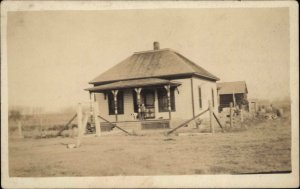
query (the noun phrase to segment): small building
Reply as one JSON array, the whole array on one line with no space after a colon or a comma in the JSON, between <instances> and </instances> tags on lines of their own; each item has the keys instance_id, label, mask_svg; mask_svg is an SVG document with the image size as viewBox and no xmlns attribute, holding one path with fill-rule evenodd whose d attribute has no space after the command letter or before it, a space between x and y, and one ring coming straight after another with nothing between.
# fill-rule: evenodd
<instances>
[{"instance_id":1,"label":"small building","mask_svg":"<svg viewBox=\"0 0 300 189\"><path fill-rule=\"evenodd\" d=\"M258 104L259 100L257 99L248 99L249 112L253 112L253 113L257 112L259 107L259 102Z\"/></svg>"},{"instance_id":2,"label":"small building","mask_svg":"<svg viewBox=\"0 0 300 189\"><path fill-rule=\"evenodd\" d=\"M98 103L101 116L111 122L116 123L121 127L132 127L140 129L145 129L151 126L164 127L169 127L176 126L186 120L194 117L201 112L208 108L208 101L210 100L216 113L218 109L216 81L220 79L179 53L171 49L160 49L158 41L153 43L153 50L136 52L115 66L95 78L88 83L94 86L85 90L95 95L93 96ZM101 127L106 123L101 122Z\"/></svg>"},{"instance_id":3,"label":"small building","mask_svg":"<svg viewBox=\"0 0 300 189\"><path fill-rule=\"evenodd\" d=\"M233 103L234 108L236 106L238 106L239 108L243 108L242 107L247 110L248 110L248 102L247 97L248 91L247 86L245 81L236 81L234 82L221 82L217 83L217 87L219 100L219 111L222 111L223 107L224 108L230 107L230 103Z\"/></svg>"}]
</instances>

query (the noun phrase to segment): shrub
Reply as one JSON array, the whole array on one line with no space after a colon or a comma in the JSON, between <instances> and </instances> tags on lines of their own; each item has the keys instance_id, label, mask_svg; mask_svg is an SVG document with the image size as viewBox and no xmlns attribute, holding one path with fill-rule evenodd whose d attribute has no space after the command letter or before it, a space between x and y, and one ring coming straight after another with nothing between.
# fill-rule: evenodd
<instances>
[{"instance_id":1,"label":"shrub","mask_svg":"<svg viewBox=\"0 0 300 189\"><path fill-rule=\"evenodd\" d=\"M9 113L9 120L16 121L21 119L22 117L21 113L19 112L21 111L15 110L10 110Z\"/></svg>"}]
</instances>

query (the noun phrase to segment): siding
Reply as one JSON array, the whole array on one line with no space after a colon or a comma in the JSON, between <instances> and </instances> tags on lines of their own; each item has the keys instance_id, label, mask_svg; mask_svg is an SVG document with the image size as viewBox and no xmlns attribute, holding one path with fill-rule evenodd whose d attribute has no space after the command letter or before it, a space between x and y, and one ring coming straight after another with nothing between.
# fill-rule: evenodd
<instances>
[{"instance_id":1,"label":"siding","mask_svg":"<svg viewBox=\"0 0 300 189\"><path fill-rule=\"evenodd\" d=\"M134 112L133 103L132 90L128 89L126 90L124 90L124 114L120 115L118 115L118 121L130 121L134 120L132 116L130 114ZM110 121L115 121L115 115L109 115L108 105L108 101L107 97L105 100L103 93L96 93L96 99L99 103L99 111L101 116Z\"/></svg>"},{"instance_id":2,"label":"siding","mask_svg":"<svg viewBox=\"0 0 300 189\"><path fill-rule=\"evenodd\" d=\"M218 99L217 95L216 82L204 80L199 78L195 78L195 76L193 79L194 99L195 115L199 114L199 113L208 108L208 101L211 100L212 100L212 88L214 91L214 111L217 115L218 111ZM198 88L201 87L202 99L202 108L200 108L199 101L199 95ZM210 115L207 113L203 116L207 118Z\"/></svg>"},{"instance_id":3,"label":"siding","mask_svg":"<svg viewBox=\"0 0 300 189\"><path fill-rule=\"evenodd\" d=\"M182 84L178 87L179 95L176 89L174 93L175 99L175 112L171 112L172 120L181 119L188 119L192 117L193 115L192 111L192 107L191 88L190 80L189 78L187 79L177 79L172 81L176 81L181 83ZM155 104L156 118L163 117L161 118L168 119L169 117L169 113L167 112L158 112L158 106L157 93L156 91L155 96L156 99Z\"/></svg>"},{"instance_id":4,"label":"siding","mask_svg":"<svg viewBox=\"0 0 300 189\"><path fill-rule=\"evenodd\" d=\"M173 80L183 83L178 88L179 93L175 89L175 107L176 111L171 113L172 121L171 125L175 126L185 120L189 119L193 117L192 99L191 88L191 78L187 78L185 79L179 79ZM195 115L196 115L208 107L208 100L211 100L211 89L214 88L214 94L215 105L214 109L216 114L218 108L217 95L216 84L217 83L197 78L193 78L193 89L194 103ZM118 121L132 121L133 117L130 114L134 112L132 90L128 89L124 91L124 115L118 115ZM104 98L104 94L100 93L96 93L96 99L99 103L99 107L100 115L110 121L115 121L115 115L109 115L108 110L108 104L107 99ZM157 91L155 89L155 119L161 118L165 119L169 119L169 112L159 112L158 109ZM199 102L198 87L201 86L202 90L202 109L199 108ZM208 113L204 115L208 118Z\"/></svg>"}]
</instances>

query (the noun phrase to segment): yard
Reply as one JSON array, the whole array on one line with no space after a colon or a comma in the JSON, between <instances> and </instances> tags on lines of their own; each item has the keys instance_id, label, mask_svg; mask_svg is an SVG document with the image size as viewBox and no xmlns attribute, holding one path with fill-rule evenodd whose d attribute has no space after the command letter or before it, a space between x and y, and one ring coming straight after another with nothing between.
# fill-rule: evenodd
<instances>
[{"instance_id":1,"label":"yard","mask_svg":"<svg viewBox=\"0 0 300 189\"><path fill-rule=\"evenodd\" d=\"M40 139L28 138L22 139L10 138L9 143L9 166L10 176L17 177L73 176L105 176L128 175L172 175L195 174L234 174L291 171L291 129L290 118L285 117L275 120L255 120L248 124L248 129L223 133L205 134L198 136L174 136L176 135L165 136L160 133L154 133L142 136L127 136L123 135L115 136L89 137L84 137L80 148L68 149L66 145L72 143L76 143L76 139L68 137Z\"/></svg>"}]
</instances>

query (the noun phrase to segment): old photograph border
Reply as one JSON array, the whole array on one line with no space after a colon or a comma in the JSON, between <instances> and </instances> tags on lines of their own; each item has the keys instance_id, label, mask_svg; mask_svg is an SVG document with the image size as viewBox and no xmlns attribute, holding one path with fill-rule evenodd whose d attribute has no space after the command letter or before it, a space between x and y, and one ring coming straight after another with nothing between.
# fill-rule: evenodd
<instances>
[{"instance_id":1,"label":"old photograph border","mask_svg":"<svg viewBox=\"0 0 300 189\"><path fill-rule=\"evenodd\" d=\"M138 2L128 1L64 1L60 2L52 1L5 1L1 3L1 183L3 188L96 188L113 188L117 187L128 188L145 188L170 187L174 188L199 187L272 187L280 188L285 187L297 187L299 184L299 94L299 41L298 36L299 32L298 23L298 5L296 1L252 1L220 2L176 1L142 1ZM273 8L276 7L284 7L289 8L290 20L290 76L292 127L291 125L292 135L292 173L288 174L268 174L234 175L202 175L156 176L117 176L95 177L57 177L53 178L49 177L28 177L24 178L16 177L9 177L8 158L8 87L7 74L8 70L7 61L7 16L9 11L35 11L58 10L110 10L131 9L192 8Z\"/></svg>"}]
</instances>

